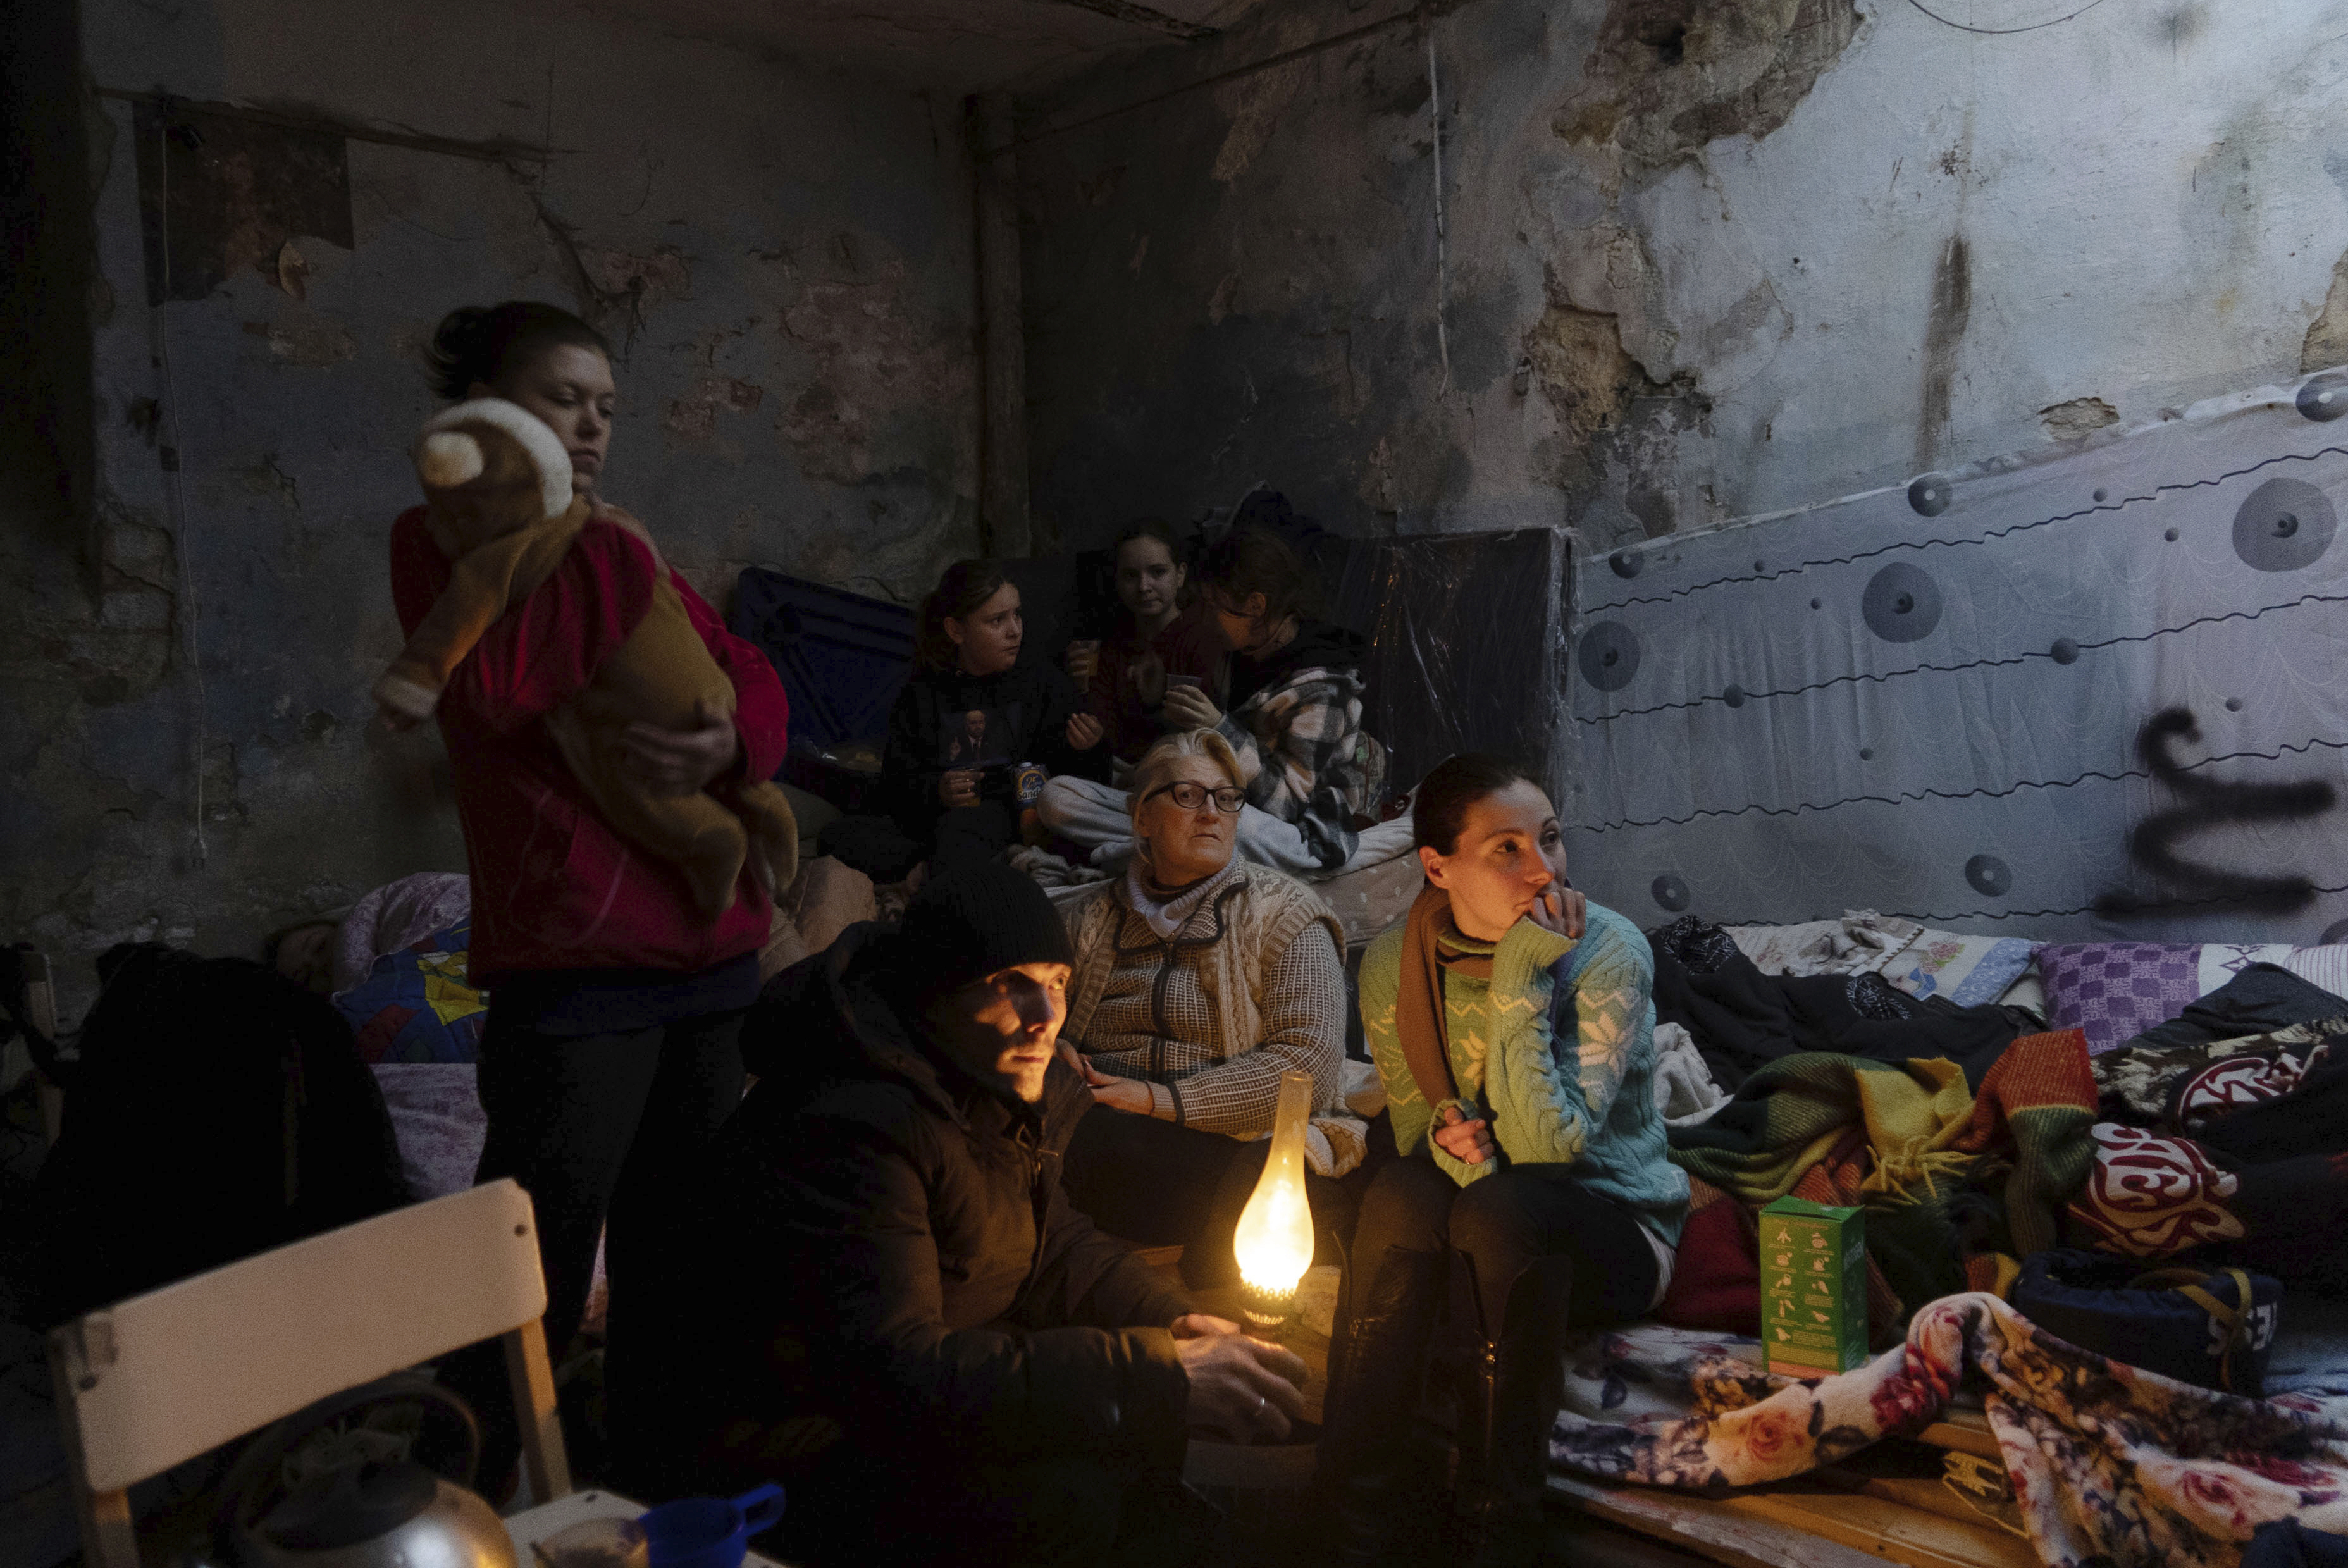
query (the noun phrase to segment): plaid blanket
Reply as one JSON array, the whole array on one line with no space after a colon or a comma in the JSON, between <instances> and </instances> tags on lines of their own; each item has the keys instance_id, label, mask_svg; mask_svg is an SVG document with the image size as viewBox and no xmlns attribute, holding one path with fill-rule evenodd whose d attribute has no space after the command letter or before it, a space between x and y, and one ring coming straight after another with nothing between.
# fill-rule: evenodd
<instances>
[{"instance_id":1,"label":"plaid blanket","mask_svg":"<svg viewBox=\"0 0 2348 1568\"><path fill-rule=\"evenodd\" d=\"M1791 1194L1855 1128L1864 1128L1869 1164L1855 1194L1866 1209L1866 1250L1899 1299L1910 1305L1963 1288L1951 1207L1975 1161L1953 1147L1971 1122L1973 1099L1958 1068L1941 1060L1892 1064L1824 1053L1800 1053L1766 1064L1742 1085L1732 1103L1703 1125L1670 1130L1671 1160L1750 1206Z\"/></svg>"},{"instance_id":2,"label":"plaid blanket","mask_svg":"<svg viewBox=\"0 0 2348 1568\"><path fill-rule=\"evenodd\" d=\"M1875 1188L1887 1191L1962 1172L1966 1163L1951 1148L1972 1117L1972 1099L1961 1072L1943 1060L1892 1064L1824 1053L1799 1053L1768 1064L1746 1080L1727 1107L1701 1125L1672 1130L1672 1158L1692 1172L1751 1203L1765 1203L1791 1192L1796 1183L1853 1125L1864 1125L1884 1174Z\"/></svg>"},{"instance_id":3,"label":"plaid blanket","mask_svg":"<svg viewBox=\"0 0 2348 1568\"><path fill-rule=\"evenodd\" d=\"M2024 1529L2044 1562L2060 1568L2182 1564L2232 1568L2258 1524L2289 1517L2322 1531L2348 1531L2348 1400L2292 1393L2260 1401L2207 1389L2109 1361L2040 1331L1994 1295L1966 1293L1932 1303L1914 1316L1904 1345L1843 1376L1797 1381L1768 1375L1730 1353L1694 1356L1686 1372L1698 1414L1614 1424L1561 1413L1550 1438L1551 1462L1562 1469L1658 1486L1748 1485L1781 1480L1838 1460L1878 1439L1920 1430L1968 1380L1983 1386L1987 1413L2015 1491Z\"/></svg>"},{"instance_id":4,"label":"plaid blanket","mask_svg":"<svg viewBox=\"0 0 2348 1568\"><path fill-rule=\"evenodd\" d=\"M1872 1342L1890 1343L1915 1305L1963 1289L2000 1287L2014 1276L2013 1258L2055 1244L2058 1213L2086 1180L2096 1149L2089 1136L2096 1091L2082 1034L2075 1029L2021 1037L1989 1068L1977 1096L1967 1092L1962 1074L1945 1060L1888 1064L1853 1057L1805 1052L1767 1064L1743 1085L1732 1103L1700 1126L1671 1130L1671 1159L1746 1211L1785 1195L1866 1208ZM1698 1207L1683 1241L1671 1292L1661 1309L1667 1321L1746 1332L1757 1318L1757 1284L1751 1269L1751 1226Z\"/></svg>"},{"instance_id":5,"label":"plaid blanket","mask_svg":"<svg viewBox=\"0 0 2348 1568\"><path fill-rule=\"evenodd\" d=\"M2063 1207L2087 1179L2096 1150L2088 1132L2096 1119L2098 1090L2084 1030L2070 1029L2020 1037L1993 1066L1975 1096L1972 1119L1953 1147L1984 1157L1974 1175L1976 1185L1997 1185L2008 1251L2015 1258L2056 1246Z\"/></svg>"},{"instance_id":6,"label":"plaid blanket","mask_svg":"<svg viewBox=\"0 0 2348 1568\"><path fill-rule=\"evenodd\" d=\"M1236 753L1247 783L1247 803L1299 829L1324 871L1334 871L1352 858L1359 837L1351 825L1355 815L1375 816L1385 778L1385 752L1380 743L1362 730L1363 681L1351 668L1305 667L1251 695L1218 727Z\"/></svg>"}]
</instances>

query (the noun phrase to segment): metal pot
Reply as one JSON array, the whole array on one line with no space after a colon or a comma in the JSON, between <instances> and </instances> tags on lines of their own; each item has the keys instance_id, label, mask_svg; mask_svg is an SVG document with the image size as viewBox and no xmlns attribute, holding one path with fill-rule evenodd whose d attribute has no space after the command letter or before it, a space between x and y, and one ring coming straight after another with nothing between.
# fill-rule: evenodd
<instances>
[{"instance_id":1,"label":"metal pot","mask_svg":"<svg viewBox=\"0 0 2348 1568\"><path fill-rule=\"evenodd\" d=\"M489 1504L468 1488L479 1456L479 1428L468 1405L449 1389L419 1377L404 1374L329 1398L285 1418L255 1438L239 1457L225 1486L215 1533L215 1546L236 1568L518 1568L509 1532ZM408 1441L368 1427L366 1418L394 1406L415 1408L454 1435L453 1452L444 1456L445 1475L408 1455Z\"/></svg>"},{"instance_id":2,"label":"metal pot","mask_svg":"<svg viewBox=\"0 0 2348 1568\"><path fill-rule=\"evenodd\" d=\"M243 1568L518 1568L510 1534L497 1514L482 1498L411 1461L392 1461L335 1470L298 1489L275 1506L238 1544L238 1560Z\"/></svg>"}]
</instances>

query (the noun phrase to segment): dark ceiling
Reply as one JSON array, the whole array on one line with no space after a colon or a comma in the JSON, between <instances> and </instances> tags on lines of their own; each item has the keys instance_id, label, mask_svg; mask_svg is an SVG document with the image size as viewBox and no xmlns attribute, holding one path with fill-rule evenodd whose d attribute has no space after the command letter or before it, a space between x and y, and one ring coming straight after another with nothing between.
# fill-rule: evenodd
<instances>
[{"instance_id":1,"label":"dark ceiling","mask_svg":"<svg viewBox=\"0 0 2348 1568\"><path fill-rule=\"evenodd\" d=\"M1117 55L1155 47L1179 47L1213 36L1268 0L591 0L594 9L650 19L678 32L918 88L967 90L1037 88Z\"/></svg>"}]
</instances>

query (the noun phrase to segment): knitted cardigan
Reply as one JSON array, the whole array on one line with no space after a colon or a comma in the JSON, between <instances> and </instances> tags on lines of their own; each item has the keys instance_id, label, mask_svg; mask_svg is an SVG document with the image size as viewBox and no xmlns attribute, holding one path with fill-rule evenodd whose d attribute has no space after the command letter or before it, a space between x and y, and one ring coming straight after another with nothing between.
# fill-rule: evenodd
<instances>
[{"instance_id":1,"label":"knitted cardigan","mask_svg":"<svg viewBox=\"0 0 2348 1568\"><path fill-rule=\"evenodd\" d=\"M1591 903L1584 936L1575 943L1525 918L1511 927L1495 949L1489 995L1496 1037L1488 1041L1451 1040L1448 1056L1460 1105L1469 1116L1488 1113L1499 1155L1478 1166L1462 1163L1434 1144L1428 1133L1440 1107L1426 1104L1404 1058L1395 1019L1405 927L1391 927L1371 944L1361 971L1360 999L1366 1036L1385 1086L1398 1151L1407 1156L1425 1144L1437 1164L1462 1185L1506 1167L1547 1166L1634 1212L1665 1243L1676 1244L1689 1201L1686 1173L1669 1161L1664 1124L1654 1099L1653 954L1643 935L1622 915Z\"/></svg>"},{"instance_id":2,"label":"knitted cardigan","mask_svg":"<svg viewBox=\"0 0 2348 1568\"><path fill-rule=\"evenodd\" d=\"M1342 965L1343 931L1320 898L1303 883L1272 868L1241 862L1185 921L1172 943L1159 938L1130 907L1122 877L1098 886L1063 907L1073 953L1074 972L1063 1035L1102 1070L1165 1086L1154 1094L1159 1104L1200 1101L1194 1113L1176 1119L1246 1140L1269 1134L1280 1071L1300 1064L1261 1051L1266 1030L1266 981L1300 938L1316 924L1326 933ZM1170 961L1185 968L1216 1015L1212 1039L1167 1040L1152 1054L1097 1048L1091 1037L1097 1015L1118 970L1120 946L1131 955L1146 949L1150 968ZM1341 1175L1356 1166L1365 1150L1366 1126L1344 1103L1342 989L1336 1016L1327 1020L1304 1067L1313 1078L1313 1118L1307 1137L1307 1160L1322 1175ZM1211 1075L1218 1080L1210 1093L1185 1095L1180 1085Z\"/></svg>"}]
</instances>

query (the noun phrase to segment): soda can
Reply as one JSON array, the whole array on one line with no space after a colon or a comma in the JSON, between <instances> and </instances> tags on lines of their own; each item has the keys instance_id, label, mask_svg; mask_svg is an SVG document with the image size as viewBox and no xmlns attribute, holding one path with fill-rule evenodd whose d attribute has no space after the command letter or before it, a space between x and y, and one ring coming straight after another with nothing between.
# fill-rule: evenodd
<instances>
[{"instance_id":1,"label":"soda can","mask_svg":"<svg viewBox=\"0 0 2348 1568\"><path fill-rule=\"evenodd\" d=\"M1033 806L1038 799L1048 776L1044 766L1032 762L1023 762L1016 765L1014 771L1014 789L1017 804L1023 808Z\"/></svg>"}]
</instances>

